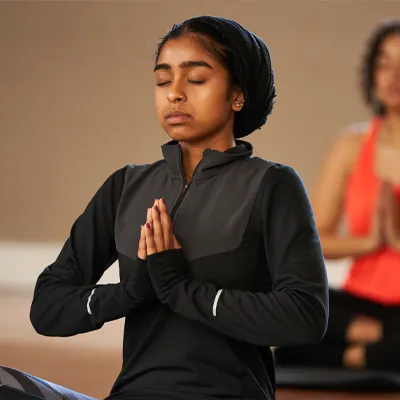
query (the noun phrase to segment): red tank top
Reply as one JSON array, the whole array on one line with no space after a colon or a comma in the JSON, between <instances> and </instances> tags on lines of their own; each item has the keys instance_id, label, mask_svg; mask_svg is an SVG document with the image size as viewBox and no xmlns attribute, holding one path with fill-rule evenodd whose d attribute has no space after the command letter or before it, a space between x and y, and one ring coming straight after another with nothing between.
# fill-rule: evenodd
<instances>
[{"instance_id":1,"label":"red tank top","mask_svg":"<svg viewBox=\"0 0 400 400\"><path fill-rule=\"evenodd\" d=\"M362 146L353 170L348 180L345 197L345 215L350 235L364 236L369 234L378 190L379 180L374 171L374 161L376 142L379 130L380 121L377 117L372 122L368 133ZM356 258L352 263L351 268L343 286L343 290L366 299L388 305L400 304L400 254L388 248L384 248L376 252ZM396 187L396 194L400 205L400 187Z\"/></svg>"}]
</instances>

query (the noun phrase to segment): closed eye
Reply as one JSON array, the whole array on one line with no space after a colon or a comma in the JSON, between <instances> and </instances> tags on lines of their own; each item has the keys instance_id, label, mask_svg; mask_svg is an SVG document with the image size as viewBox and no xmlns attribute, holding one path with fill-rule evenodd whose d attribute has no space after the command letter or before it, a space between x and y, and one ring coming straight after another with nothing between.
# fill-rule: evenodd
<instances>
[{"instance_id":1,"label":"closed eye","mask_svg":"<svg viewBox=\"0 0 400 400\"><path fill-rule=\"evenodd\" d=\"M206 81L204 80L189 80L189 83L196 84L202 84Z\"/></svg>"},{"instance_id":2,"label":"closed eye","mask_svg":"<svg viewBox=\"0 0 400 400\"><path fill-rule=\"evenodd\" d=\"M166 82L162 82L156 83L156 86L160 86L160 87L172 82L168 81Z\"/></svg>"},{"instance_id":3,"label":"closed eye","mask_svg":"<svg viewBox=\"0 0 400 400\"><path fill-rule=\"evenodd\" d=\"M202 84L206 82L205 80L188 80L189 83L198 85ZM167 82L162 82L156 83L156 87L157 86L161 87L166 85L172 82L168 81L165 81Z\"/></svg>"}]
</instances>

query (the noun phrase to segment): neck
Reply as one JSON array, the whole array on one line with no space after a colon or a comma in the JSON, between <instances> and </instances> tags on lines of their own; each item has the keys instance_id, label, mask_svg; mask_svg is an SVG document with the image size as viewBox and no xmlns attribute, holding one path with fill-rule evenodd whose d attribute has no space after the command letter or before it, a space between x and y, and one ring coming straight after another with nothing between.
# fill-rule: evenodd
<instances>
[{"instance_id":1,"label":"neck","mask_svg":"<svg viewBox=\"0 0 400 400\"><path fill-rule=\"evenodd\" d=\"M203 158L203 152L207 149L217 150L218 151L223 152L236 145L233 136L226 137L217 137L209 138L203 141L197 143L179 142L182 148L182 153L183 157L182 164L184 173L187 181L190 182L192 178L194 171L196 167Z\"/></svg>"},{"instance_id":2,"label":"neck","mask_svg":"<svg viewBox=\"0 0 400 400\"><path fill-rule=\"evenodd\" d=\"M383 118L382 119L382 123L385 129L386 129L389 136L396 137L400 138L400 111L390 111L392 112L387 112Z\"/></svg>"}]
</instances>

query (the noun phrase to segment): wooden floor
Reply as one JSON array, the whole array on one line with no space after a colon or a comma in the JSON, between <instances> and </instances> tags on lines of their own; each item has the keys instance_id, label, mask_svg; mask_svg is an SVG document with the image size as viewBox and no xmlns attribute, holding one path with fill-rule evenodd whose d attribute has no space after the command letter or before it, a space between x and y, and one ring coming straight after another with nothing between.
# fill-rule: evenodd
<instances>
[{"instance_id":1,"label":"wooden floor","mask_svg":"<svg viewBox=\"0 0 400 400\"><path fill-rule=\"evenodd\" d=\"M12 345L2 343L0 347L0 365L5 365L23 370L40 377L99 399L104 398L108 393L118 373L120 365L119 352L113 351L77 350L66 348L41 347L29 345ZM400 394L372 394L336 393L284 390L279 390L277 394L277 400L365 400L369 399L379 400L400 399Z\"/></svg>"},{"instance_id":2,"label":"wooden floor","mask_svg":"<svg viewBox=\"0 0 400 400\"><path fill-rule=\"evenodd\" d=\"M0 364L19 369L98 399L103 399L108 393L119 372L121 361L121 350L123 321L117 321L106 325L99 331L72 338L47 338L41 337L34 332L29 322L29 312L30 296L6 295L0 291ZM390 394L363 394L314 392L279 390L277 394L277 400L389 400L400 399L400 393Z\"/></svg>"}]
</instances>

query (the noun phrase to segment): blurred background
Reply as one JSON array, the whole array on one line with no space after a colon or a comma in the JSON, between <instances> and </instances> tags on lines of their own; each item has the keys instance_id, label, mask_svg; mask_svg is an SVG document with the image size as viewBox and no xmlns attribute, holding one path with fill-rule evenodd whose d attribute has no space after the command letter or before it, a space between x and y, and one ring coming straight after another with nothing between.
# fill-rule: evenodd
<instances>
[{"instance_id":1,"label":"blurred background","mask_svg":"<svg viewBox=\"0 0 400 400\"><path fill-rule=\"evenodd\" d=\"M109 323L101 331L66 339L39 337L29 323L29 308L36 277L57 255L73 223L98 188L111 173L125 164L153 162L161 158L160 146L168 139L157 123L153 101L154 85L153 58L157 41L176 23L188 17L203 14L218 15L236 20L261 37L269 45L276 76L277 97L275 109L265 127L249 137L258 156L290 165L297 170L310 191L322 161L332 142L345 127L367 121L370 117L361 100L359 66L368 36L376 25L386 19L400 16L400 2L392 1L279 0L157 1L146 0L125 2L101 1L64 2L16 1L0 1L0 316L0 365L9 365L96 397L107 394L120 368L123 320ZM329 281L332 286L339 285L346 271L346 261L328 264ZM102 282L118 282L118 272L115 264L103 275Z\"/></svg>"}]
</instances>

